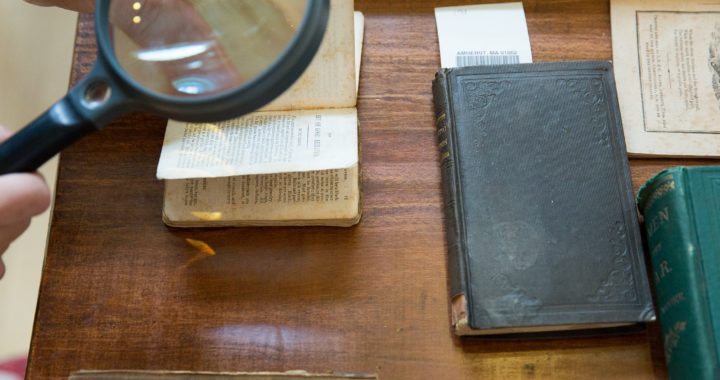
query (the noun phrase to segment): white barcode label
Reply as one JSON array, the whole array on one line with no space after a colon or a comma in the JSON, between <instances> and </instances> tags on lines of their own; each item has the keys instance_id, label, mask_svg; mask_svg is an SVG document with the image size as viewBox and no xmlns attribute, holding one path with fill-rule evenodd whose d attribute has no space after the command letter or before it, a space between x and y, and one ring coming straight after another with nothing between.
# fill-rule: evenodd
<instances>
[{"instance_id":1,"label":"white barcode label","mask_svg":"<svg viewBox=\"0 0 720 380\"><path fill-rule=\"evenodd\" d=\"M480 54L458 54L456 57L456 67L484 65L492 65L515 64L520 63L519 55L515 54L494 55Z\"/></svg>"},{"instance_id":2,"label":"white barcode label","mask_svg":"<svg viewBox=\"0 0 720 380\"><path fill-rule=\"evenodd\" d=\"M531 63L532 59L531 49L523 5L519 0L513 2L445 7L435 8L440 54L441 67L448 68L468 66Z\"/></svg>"}]
</instances>

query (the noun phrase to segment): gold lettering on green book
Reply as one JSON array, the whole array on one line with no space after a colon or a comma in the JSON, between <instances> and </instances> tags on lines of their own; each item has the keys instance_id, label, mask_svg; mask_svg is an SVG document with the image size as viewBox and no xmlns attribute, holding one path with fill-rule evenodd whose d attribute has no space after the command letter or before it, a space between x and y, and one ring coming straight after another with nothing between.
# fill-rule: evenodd
<instances>
[{"instance_id":1,"label":"gold lettering on green book","mask_svg":"<svg viewBox=\"0 0 720 380\"><path fill-rule=\"evenodd\" d=\"M675 190L676 186L675 182L672 178L672 175L668 176L670 180L666 182L661 183L649 197L646 203L645 209L649 210L652 206L658 199L666 194Z\"/></svg>"},{"instance_id":2,"label":"gold lettering on green book","mask_svg":"<svg viewBox=\"0 0 720 380\"><path fill-rule=\"evenodd\" d=\"M659 265L658 267L658 271L654 272L656 281L659 284L666 276L672 272L672 269L667 261L668 260L662 260Z\"/></svg>"},{"instance_id":3,"label":"gold lettering on green book","mask_svg":"<svg viewBox=\"0 0 720 380\"><path fill-rule=\"evenodd\" d=\"M661 307L661 313L663 314L672 307L681 303L686 300L684 293L682 291L680 292L679 292L674 295L664 303Z\"/></svg>"},{"instance_id":4,"label":"gold lettering on green book","mask_svg":"<svg viewBox=\"0 0 720 380\"><path fill-rule=\"evenodd\" d=\"M662 244L663 243L659 242L651 249L651 256L655 257L656 256L662 251Z\"/></svg>"},{"instance_id":5,"label":"gold lettering on green book","mask_svg":"<svg viewBox=\"0 0 720 380\"><path fill-rule=\"evenodd\" d=\"M665 353L668 365L671 362L674 349L676 348L678 344L682 334L687 328L687 321L677 321L670 329L663 334L664 340Z\"/></svg>"},{"instance_id":6,"label":"gold lettering on green book","mask_svg":"<svg viewBox=\"0 0 720 380\"><path fill-rule=\"evenodd\" d=\"M670 216L669 213L669 207L665 206L656 214L646 221L648 233L648 237L652 237L655 232L666 222L669 221Z\"/></svg>"}]
</instances>

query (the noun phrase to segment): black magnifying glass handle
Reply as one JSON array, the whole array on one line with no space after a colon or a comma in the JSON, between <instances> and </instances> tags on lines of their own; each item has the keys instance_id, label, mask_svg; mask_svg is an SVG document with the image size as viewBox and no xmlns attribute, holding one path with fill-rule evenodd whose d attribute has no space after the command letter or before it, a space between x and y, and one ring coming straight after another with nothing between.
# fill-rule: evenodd
<instances>
[{"instance_id":1,"label":"black magnifying glass handle","mask_svg":"<svg viewBox=\"0 0 720 380\"><path fill-rule=\"evenodd\" d=\"M0 145L0 175L11 173L36 171L41 165L63 149L87 134L96 130L94 124L79 114L67 95L40 116Z\"/></svg>"},{"instance_id":2,"label":"black magnifying glass handle","mask_svg":"<svg viewBox=\"0 0 720 380\"><path fill-rule=\"evenodd\" d=\"M209 122L233 118L260 108L285 91L297 80L311 62L321 43L329 15L329 0L288 0L268 2L231 0L220 2L170 2L163 0L149 0L131 3L122 1L97 0L95 21L98 51L98 60L89 74L62 99L20 131L0 144L0 175L16 172L32 172L63 149L84 136L108 124L115 118L132 111L153 112L176 120Z\"/></svg>"}]
</instances>

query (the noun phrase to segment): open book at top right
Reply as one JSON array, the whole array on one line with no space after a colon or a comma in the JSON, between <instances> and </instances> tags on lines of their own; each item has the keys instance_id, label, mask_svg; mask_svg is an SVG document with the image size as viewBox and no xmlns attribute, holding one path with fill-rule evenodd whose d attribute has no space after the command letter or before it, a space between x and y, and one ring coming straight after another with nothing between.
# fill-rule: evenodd
<instances>
[{"instance_id":1,"label":"open book at top right","mask_svg":"<svg viewBox=\"0 0 720 380\"><path fill-rule=\"evenodd\" d=\"M612 39L614 67L623 125L628 153L632 155L691 156L705 157L720 156L720 0L611 0Z\"/></svg>"}]
</instances>

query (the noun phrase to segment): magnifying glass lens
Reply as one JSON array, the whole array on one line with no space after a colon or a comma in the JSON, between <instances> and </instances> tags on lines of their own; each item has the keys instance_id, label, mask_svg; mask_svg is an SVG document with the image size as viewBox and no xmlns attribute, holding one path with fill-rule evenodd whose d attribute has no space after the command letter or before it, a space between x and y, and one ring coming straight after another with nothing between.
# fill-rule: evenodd
<instances>
[{"instance_id":1,"label":"magnifying glass lens","mask_svg":"<svg viewBox=\"0 0 720 380\"><path fill-rule=\"evenodd\" d=\"M161 94L178 97L205 97L235 89L254 79L275 62L290 44L302 21L307 5L307 0L140 0L136 1L116 0L110 3L109 24L111 41L115 56L122 67L139 85Z\"/></svg>"},{"instance_id":2,"label":"magnifying glass lens","mask_svg":"<svg viewBox=\"0 0 720 380\"><path fill-rule=\"evenodd\" d=\"M257 110L287 90L303 73L319 49L328 20L330 7L329 0L97 0L95 18L99 58L90 73L57 102L12 137L0 144L0 174L33 171L57 153L82 137L107 125L117 117L132 111L148 111L178 120L203 122L229 119Z\"/></svg>"}]
</instances>

